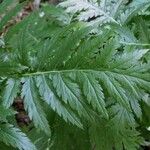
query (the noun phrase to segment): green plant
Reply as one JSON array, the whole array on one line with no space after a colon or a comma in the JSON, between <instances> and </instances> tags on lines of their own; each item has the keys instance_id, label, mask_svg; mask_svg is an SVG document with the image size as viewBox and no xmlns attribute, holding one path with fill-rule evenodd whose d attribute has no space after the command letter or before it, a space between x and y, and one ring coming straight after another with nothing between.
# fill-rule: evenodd
<instances>
[{"instance_id":1,"label":"green plant","mask_svg":"<svg viewBox=\"0 0 150 150\"><path fill-rule=\"evenodd\" d=\"M132 1L124 0L109 0L111 1L103 0L68 0L66 1L61 3L60 6L66 8L66 11L69 13L74 14L78 14L74 16L81 21L88 21L90 24L95 25L102 25L110 22L123 25L123 24L127 24L131 19L134 16L141 10L144 8L149 6L150 5L149 0L136 0Z\"/></svg>"},{"instance_id":2,"label":"green plant","mask_svg":"<svg viewBox=\"0 0 150 150\"><path fill-rule=\"evenodd\" d=\"M144 139L141 135L140 124L145 130L149 125L149 117L146 111L149 107L149 101L148 97L150 90L149 58L146 57L149 52L149 48L142 45L124 45L120 41L120 36L124 35L131 39L131 33L134 35L131 31L122 34L124 30L127 31L129 30L121 26L117 25L117 29L113 26L101 26L101 32L92 32L96 27L87 26L87 23L71 21L68 15L63 16L58 8L54 8L47 6L43 6L40 10L32 13L19 23L11 27L8 32L3 35L5 45L0 47L1 55L0 65L1 89L1 94L0 129L0 140L4 142L25 150L38 148L42 150L47 148L57 150L80 149L86 150L90 149L105 150L110 150L114 148L118 150L124 149L129 150L135 150L139 148L140 144L144 144ZM7 108L11 107L16 97L21 97L23 101L25 110L32 122L31 124L32 128L28 126L22 129L28 136L35 145L31 144L27 137L17 129L7 122L11 122L16 126L18 126L14 119L10 120L9 115L15 113ZM11 134L16 138L9 138ZM39 15L44 12L44 16ZM9 134L5 133L9 130ZM24 147L23 143L27 143ZM135 38L138 44L139 41ZM5 116L8 116L7 121ZM117 12L121 9L119 7Z\"/></svg>"}]
</instances>

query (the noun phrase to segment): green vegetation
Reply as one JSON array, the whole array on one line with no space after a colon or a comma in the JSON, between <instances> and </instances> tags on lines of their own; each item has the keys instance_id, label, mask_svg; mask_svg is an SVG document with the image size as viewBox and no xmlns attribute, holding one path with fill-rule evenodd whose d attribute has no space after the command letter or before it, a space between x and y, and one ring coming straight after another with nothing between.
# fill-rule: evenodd
<instances>
[{"instance_id":1,"label":"green vegetation","mask_svg":"<svg viewBox=\"0 0 150 150\"><path fill-rule=\"evenodd\" d=\"M150 88L150 0L134 0L132 1L118 0L68 0L61 3L57 6L52 6L43 2L40 9L32 12L22 20L7 27L8 23L15 18L20 11L27 3L19 3L15 0L4 0L0 5L0 31L1 35L0 42L0 142L0 149L4 150L16 148L22 150L108 150L139 150L150 142L150 133L149 129L150 123L150 97L149 99ZM20 123L16 114L24 112L26 118L21 118ZM17 98L21 104L16 107Z\"/></svg>"}]
</instances>

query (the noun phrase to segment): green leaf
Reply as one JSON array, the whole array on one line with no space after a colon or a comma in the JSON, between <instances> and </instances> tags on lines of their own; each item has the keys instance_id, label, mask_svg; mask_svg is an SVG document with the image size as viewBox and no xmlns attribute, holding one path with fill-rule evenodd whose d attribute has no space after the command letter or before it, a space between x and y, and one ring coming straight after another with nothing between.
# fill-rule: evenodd
<instances>
[{"instance_id":1,"label":"green leaf","mask_svg":"<svg viewBox=\"0 0 150 150\"><path fill-rule=\"evenodd\" d=\"M93 146L95 150L111 150L112 148L115 144L114 135L113 137L114 133L116 138L117 137L117 133L116 135L115 131L112 130L111 126L110 126L107 124L109 123L104 120L100 120L102 121L97 124L91 124L91 125L88 131L92 145L92 148Z\"/></svg>"},{"instance_id":2,"label":"green leaf","mask_svg":"<svg viewBox=\"0 0 150 150\"><path fill-rule=\"evenodd\" d=\"M122 140L125 150L136 150L140 148L140 146L139 145L143 143L144 140L141 136L140 138L140 133L134 129L130 130L132 129L129 129L125 130L122 134L124 135Z\"/></svg>"},{"instance_id":3,"label":"green leaf","mask_svg":"<svg viewBox=\"0 0 150 150\"><path fill-rule=\"evenodd\" d=\"M76 125L81 128L83 127L79 119L75 113L68 107L65 106L60 100L55 91L49 78L44 76L43 74L42 76L38 76L36 79L37 86L39 87L39 91L42 97L47 104L50 105L51 108L58 113L59 116L62 116L65 121L68 122L68 121L71 122L71 123Z\"/></svg>"},{"instance_id":4,"label":"green leaf","mask_svg":"<svg viewBox=\"0 0 150 150\"><path fill-rule=\"evenodd\" d=\"M94 74L85 73L83 72L79 72L78 75L79 80L83 87L83 92L85 96L86 98L87 96L88 103L92 105L95 110L99 110L97 111L102 113L102 115L103 115L107 118L108 118L108 114L106 109L105 106L106 106L105 104L103 90L101 86L96 79L95 80Z\"/></svg>"},{"instance_id":5,"label":"green leaf","mask_svg":"<svg viewBox=\"0 0 150 150\"><path fill-rule=\"evenodd\" d=\"M132 96L131 95L130 102L131 106L133 111L138 118L141 119L142 117L142 109L140 105L139 101Z\"/></svg>"},{"instance_id":6,"label":"green leaf","mask_svg":"<svg viewBox=\"0 0 150 150\"><path fill-rule=\"evenodd\" d=\"M20 150L37 150L36 148L26 136L24 133L22 133L20 129L13 127L13 125L7 124L0 124L0 141L2 141L8 145L10 145L14 147L19 149Z\"/></svg>"},{"instance_id":7,"label":"green leaf","mask_svg":"<svg viewBox=\"0 0 150 150\"><path fill-rule=\"evenodd\" d=\"M59 74L55 74L52 78L53 86L54 86L59 97L63 99L62 100L67 104L68 103L71 107L73 109L77 110L78 114L81 116L85 114L85 116L86 114L87 116L86 111L83 106L82 103L81 99L81 95L79 86L75 83L69 81L69 79L65 78L63 75Z\"/></svg>"},{"instance_id":8,"label":"green leaf","mask_svg":"<svg viewBox=\"0 0 150 150\"><path fill-rule=\"evenodd\" d=\"M117 105L113 105L110 110L111 112L115 114L114 119L113 117L112 121L115 122L116 128L118 131L119 129L122 130L127 127L129 126L134 127L135 125L135 121L134 116L131 110L130 112L128 111L123 107L118 104Z\"/></svg>"},{"instance_id":9,"label":"green leaf","mask_svg":"<svg viewBox=\"0 0 150 150\"><path fill-rule=\"evenodd\" d=\"M111 97L112 95L114 99L119 103L125 107L129 110L130 110L129 101L128 103L128 98L126 96L125 91L118 82L109 76L109 73L108 73L103 72L99 73L99 78L102 83L104 83L104 85L108 92Z\"/></svg>"},{"instance_id":10,"label":"green leaf","mask_svg":"<svg viewBox=\"0 0 150 150\"><path fill-rule=\"evenodd\" d=\"M21 95L24 102L24 105L25 109L28 113L30 119L33 120L34 125L38 128L39 128L45 132L46 134L50 134L50 130L48 122L45 116L45 114L41 106L39 101L40 99L38 94L37 91L34 81L32 78L23 78L22 81L23 85Z\"/></svg>"},{"instance_id":11,"label":"green leaf","mask_svg":"<svg viewBox=\"0 0 150 150\"><path fill-rule=\"evenodd\" d=\"M64 9L52 6L53 5L45 5L47 6L43 6L42 9L45 13L47 15L48 14L49 16L49 13L52 17L57 18L57 20L61 21L61 23L68 24L69 24L71 20L71 16L67 13L64 11Z\"/></svg>"},{"instance_id":12,"label":"green leaf","mask_svg":"<svg viewBox=\"0 0 150 150\"><path fill-rule=\"evenodd\" d=\"M109 22L117 23L118 25L118 22L112 17L108 13L104 8L105 7L98 6L98 5L97 1L93 2L92 1L88 1L72 0L73 1L68 0L68 1L63 2L59 4L61 7L66 8L66 12L73 14L77 14L74 16L78 15L77 16L76 18L81 21L85 21L90 22L90 25L95 24L101 25ZM96 18L95 19L93 22L89 20L92 18Z\"/></svg>"},{"instance_id":13,"label":"green leaf","mask_svg":"<svg viewBox=\"0 0 150 150\"><path fill-rule=\"evenodd\" d=\"M116 52L117 47L118 49L118 45L116 39L113 39L113 38L109 40L106 45L102 46L104 47L100 54L97 58L96 62L95 62L98 66L99 64L104 67L108 67L109 61L111 61L111 60L115 54Z\"/></svg>"},{"instance_id":14,"label":"green leaf","mask_svg":"<svg viewBox=\"0 0 150 150\"><path fill-rule=\"evenodd\" d=\"M127 24L132 18L134 16L141 10L142 10L142 8L146 7L144 6L149 6L150 4L149 0L135 0L131 2L125 12L121 14L121 21L123 24Z\"/></svg>"},{"instance_id":15,"label":"green leaf","mask_svg":"<svg viewBox=\"0 0 150 150\"><path fill-rule=\"evenodd\" d=\"M96 149L94 150L102 150L100 149L107 150L113 150L111 149L121 150L125 149L126 150L136 150L138 149L140 144L142 144L144 138L140 137L140 133L133 128L132 128L128 126L120 126L123 125L118 122L121 122L120 118L116 118L116 120L110 120L109 121L103 120L102 119L96 124L92 123L89 129L89 135L94 148ZM117 114L117 115L121 116L121 113ZM112 121L114 122L112 123L111 121Z\"/></svg>"},{"instance_id":16,"label":"green leaf","mask_svg":"<svg viewBox=\"0 0 150 150\"><path fill-rule=\"evenodd\" d=\"M7 83L5 84L7 84L5 88L3 94L3 98L2 96L3 100L3 107L4 105L7 109L8 108L12 105L14 100L17 96L18 92L19 94L20 86L20 81L18 79L14 79L10 78L11 79L8 79Z\"/></svg>"},{"instance_id":17,"label":"green leaf","mask_svg":"<svg viewBox=\"0 0 150 150\"><path fill-rule=\"evenodd\" d=\"M125 52L121 55L118 55L115 61L111 63L111 64L110 68L125 69L123 68L128 69L129 67L129 69L138 63L138 61L150 50L148 49L143 49L141 50L136 50L129 52Z\"/></svg>"}]
</instances>

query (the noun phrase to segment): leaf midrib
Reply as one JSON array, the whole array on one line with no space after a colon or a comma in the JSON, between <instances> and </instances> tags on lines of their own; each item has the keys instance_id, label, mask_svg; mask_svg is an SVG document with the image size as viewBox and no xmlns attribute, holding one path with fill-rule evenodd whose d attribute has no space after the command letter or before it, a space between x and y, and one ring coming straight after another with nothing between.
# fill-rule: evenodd
<instances>
[{"instance_id":1,"label":"leaf midrib","mask_svg":"<svg viewBox=\"0 0 150 150\"><path fill-rule=\"evenodd\" d=\"M36 76L41 75L51 74L60 73L65 73L80 72L86 72L93 73L91 72L96 73L105 72L109 73L107 72L113 73L117 75L117 74L126 76L141 80L146 82L150 82L148 81L133 75L125 73L126 72L121 73L123 72L119 73L118 71L110 70L110 71L107 69L103 68L100 70L86 69L78 69L64 70L55 70L47 71L39 72L41 71L37 72L29 73L22 74L22 77L24 77Z\"/></svg>"}]
</instances>

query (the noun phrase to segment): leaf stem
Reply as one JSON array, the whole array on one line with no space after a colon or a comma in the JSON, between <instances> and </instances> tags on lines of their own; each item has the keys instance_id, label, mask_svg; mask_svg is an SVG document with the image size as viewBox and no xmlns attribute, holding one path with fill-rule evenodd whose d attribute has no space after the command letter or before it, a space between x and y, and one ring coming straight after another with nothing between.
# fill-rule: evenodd
<instances>
[{"instance_id":1,"label":"leaf stem","mask_svg":"<svg viewBox=\"0 0 150 150\"><path fill-rule=\"evenodd\" d=\"M104 71L104 68L103 70L99 70L85 69L81 69L75 70L77 69L72 69L70 70L55 70L49 71L39 72L29 73L23 74L24 77L27 76L42 75L43 74L58 73L68 73L73 71L78 72L82 71L87 72L91 72L92 71L93 72Z\"/></svg>"}]
</instances>

